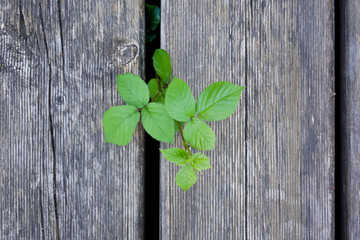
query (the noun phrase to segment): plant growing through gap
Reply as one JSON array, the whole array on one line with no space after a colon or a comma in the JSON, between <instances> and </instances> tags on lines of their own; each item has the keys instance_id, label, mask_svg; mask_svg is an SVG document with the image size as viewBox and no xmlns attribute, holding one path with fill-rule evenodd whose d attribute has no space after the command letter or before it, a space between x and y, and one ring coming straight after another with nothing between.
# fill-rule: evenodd
<instances>
[{"instance_id":1,"label":"plant growing through gap","mask_svg":"<svg viewBox=\"0 0 360 240\"><path fill-rule=\"evenodd\" d=\"M176 184L186 192L197 180L197 173L211 168L210 159L202 153L192 151L192 149L201 150L214 150L216 138L214 132L204 121L218 121L226 118L233 114L238 104L242 91L246 88L224 81L216 82L210 85L201 93L196 102L188 84L184 81L176 77L171 78L172 72L169 54L164 49L156 49L153 58L153 63L157 76L146 83L139 76L129 73L117 75L117 90L126 105L112 107L105 112L103 118L103 125L105 136L105 141L111 143L123 146L130 142L134 131L140 119L146 132L156 140L168 143L174 143L175 133L179 132L182 138L183 148L160 149L166 159L181 167L175 178Z\"/></svg>"}]
</instances>

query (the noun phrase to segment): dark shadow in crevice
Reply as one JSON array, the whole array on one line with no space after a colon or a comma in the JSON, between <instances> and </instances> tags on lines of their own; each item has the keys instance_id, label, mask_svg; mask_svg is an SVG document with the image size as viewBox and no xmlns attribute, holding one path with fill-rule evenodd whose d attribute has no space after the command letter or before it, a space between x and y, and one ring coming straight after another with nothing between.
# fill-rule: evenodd
<instances>
[{"instance_id":1,"label":"dark shadow in crevice","mask_svg":"<svg viewBox=\"0 0 360 240\"><path fill-rule=\"evenodd\" d=\"M19 21L18 25L19 24L18 28L19 28L18 30L20 35L21 35L25 40L27 36L26 31L26 26L24 16L23 14L22 1L20 0L19 5Z\"/></svg>"},{"instance_id":2,"label":"dark shadow in crevice","mask_svg":"<svg viewBox=\"0 0 360 240\"><path fill-rule=\"evenodd\" d=\"M344 83L342 78L344 69L343 59L344 59L343 45L345 38L343 30L345 17L344 15L345 5L347 1L335 0L334 10L335 9L334 15L335 27L334 35L335 34L334 44L335 58L335 93L336 91L335 100L335 217L335 239L347 239L345 228L347 224L346 222L345 205L346 200L345 197L345 181L346 159L343 159L344 134L344 130L343 114L345 114L345 107L343 83Z\"/></svg>"},{"instance_id":3,"label":"dark shadow in crevice","mask_svg":"<svg viewBox=\"0 0 360 240\"><path fill-rule=\"evenodd\" d=\"M159 167L159 151L160 143L147 134L146 133L145 140L145 238L150 240L154 239L159 239Z\"/></svg>"},{"instance_id":4,"label":"dark shadow in crevice","mask_svg":"<svg viewBox=\"0 0 360 240\"><path fill-rule=\"evenodd\" d=\"M145 140L145 225L144 236L145 240L154 240L159 239L159 195L160 191L159 187L160 173L160 155L159 153L160 143L154 139L146 133ZM160 48L160 24L156 30L156 38L153 42L145 44L145 70L146 80L149 81L150 79L155 77L155 72L153 67L152 58L153 54L156 49ZM146 4L155 5L160 7L160 0L146 0Z\"/></svg>"}]
</instances>

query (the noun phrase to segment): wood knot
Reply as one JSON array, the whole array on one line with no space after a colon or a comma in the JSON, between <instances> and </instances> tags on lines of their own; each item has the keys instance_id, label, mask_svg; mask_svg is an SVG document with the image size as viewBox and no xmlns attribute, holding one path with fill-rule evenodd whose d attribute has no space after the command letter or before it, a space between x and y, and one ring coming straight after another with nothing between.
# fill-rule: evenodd
<instances>
[{"instance_id":1,"label":"wood knot","mask_svg":"<svg viewBox=\"0 0 360 240\"><path fill-rule=\"evenodd\" d=\"M64 104L66 98L64 93L63 92L60 92L56 93L56 94L54 98L54 102L56 105L60 105Z\"/></svg>"},{"instance_id":2,"label":"wood knot","mask_svg":"<svg viewBox=\"0 0 360 240\"><path fill-rule=\"evenodd\" d=\"M111 51L110 55L111 59L111 65L115 66L116 67L120 65L124 65L129 63L133 61L138 55L139 51L139 49L138 45L134 42L132 42L124 40L120 40L115 42L115 44Z\"/></svg>"},{"instance_id":3,"label":"wood knot","mask_svg":"<svg viewBox=\"0 0 360 240\"><path fill-rule=\"evenodd\" d=\"M35 86L35 82L30 82L31 74L36 74L35 68L38 66L38 62L34 55L31 51L26 44L25 40L20 36L18 34L15 29L1 25L0 28L0 40L1 44L0 49L0 74L7 74L6 78L9 83L10 89L25 89L31 86ZM33 77L33 79L37 79L37 77Z\"/></svg>"}]
</instances>

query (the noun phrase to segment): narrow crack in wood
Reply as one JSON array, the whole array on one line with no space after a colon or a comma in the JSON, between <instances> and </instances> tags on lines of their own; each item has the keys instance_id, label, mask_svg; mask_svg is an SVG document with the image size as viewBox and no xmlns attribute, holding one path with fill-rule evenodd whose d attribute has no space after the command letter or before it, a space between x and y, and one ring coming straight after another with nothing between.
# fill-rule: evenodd
<instances>
[{"instance_id":1,"label":"narrow crack in wood","mask_svg":"<svg viewBox=\"0 0 360 240\"><path fill-rule=\"evenodd\" d=\"M248 158L248 143L247 145L248 137L248 91L249 90L245 89L244 103L245 113L244 120L245 124L244 129L244 141L245 139L244 148L244 167L245 175L244 173L245 189L245 204L244 202L245 208L245 239L247 240L248 238L248 226L247 222L248 216L248 170L247 162ZM248 35L247 37L248 31L248 26L250 29L250 25L248 22L245 28L245 73L244 71L245 78L245 87L248 87L248 81L247 83L248 73Z\"/></svg>"},{"instance_id":2,"label":"narrow crack in wood","mask_svg":"<svg viewBox=\"0 0 360 240\"><path fill-rule=\"evenodd\" d=\"M60 239L59 234L58 212L57 210L56 181L56 161L54 132L53 129L53 123L51 109L52 104L51 103L51 96L52 74L52 69L47 42L45 30L44 21L42 15L42 11L41 4L39 4L39 10L40 12L39 16L41 25L41 29L42 29L46 54L48 63L49 71L49 84L48 93L49 121L49 125L51 137L51 143L53 159L53 194L54 210L55 214L56 232L56 236L58 240Z\"/></svg>"},{"instance_id":3,"label":"narrow crack in wood","mask_svg":"<svg viewBox=\"0 0 360 240\"><path fill-rule=\"evenodd\" d=\"M40 212L40 216L41 220L40 218L41 227L40 225L41 229L42 237L43 240L45 239L44 230L44 218L43 211L42 198L42 194L41 185L40 183L39 194L39 200Z\"/></svg>"},{"instance_id":4,"label":"narrow crack in wood","mask_svg":"<svg viewBox=\"0 0 360 240\"><path fill-rule=\"evenodd\" d=\"M60 38L61 50L62 64L63 80L66 84L67 82L65 76L65 57L64 48L63 31L62 25L61 8L61 0L58 0L58 16L60 32Z\"/></svg>"},{"instance_id":5,"label":"narrow crack in wood","mask_svg":"<svg viewBox=\"0 0 360 240\"><path fill-rule=\"evenodd\" d=\"M22 37L26 38L26 27L23 13L22 8L22 0L20 0L19 5L19 17L18 30L18 34L24 36Z\"/></svg>"}]
</instances>

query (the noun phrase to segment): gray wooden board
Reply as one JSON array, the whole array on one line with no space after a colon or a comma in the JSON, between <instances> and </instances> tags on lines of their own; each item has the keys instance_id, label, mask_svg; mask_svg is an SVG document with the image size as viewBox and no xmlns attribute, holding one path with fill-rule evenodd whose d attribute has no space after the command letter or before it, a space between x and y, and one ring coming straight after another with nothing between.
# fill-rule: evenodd
<instances>
[{"instance_id":1,"label":"gray wooden board","mask_svg":"<svg viewBox=\"0 0 360 240\"><path fill-rule=\"evenodd\" d=\"M340 115L341 119L341 140L342 144L341 149L341 159L342 171L344 182L340 189L336 190L341 192L343 199L341 209L341 213L342 217L341 222L341 234L342 239L360 239L360 58L360 2L356 0L341 1L341 19L338 20L343 24L340 25L341 33L340 39L341 43L341 56L340 63L342 68L340 81L341 87L341 91L339 95L341 98Z\"/></svg>"},{"instance_id":2,"label":"gray wooden board","mask_svg":"<svg viewBox=\"0 0 360 240\"><path fill-rule=\"evenodd\" d=\"M116 89L116 74L127 72L143 75L144 63L144 2L139 0L74 1L0 0L0 180L0 239L141 239L143 235L143 181L144 137L142 129L138 126L131 144L125 147L120 147L105 143L102 128L102 116L104 111L112 106L122 104Z\"/></svg>"},{"instance_id":3,"label":"gray wooden board","mask_svg":"<svg viewBox=\"0 0 360 240\"><path fill-rule=\"evenodd\" d=\"M174 75L188 82L197 97L206 86L216 81L226 80L247 87L235 114L223 121L210 123L217 137L215 151L205 152L210 156L213 168L198 176L198 182L185 193L175 183L175 177L179 168L161 158L160 229L161 239L330 239L334 237L334 102L333 1L247 1L188 1L162 1L161 45L171 54ZM182 146L178 137L176 145ZM165 149L171 145L161 145Z\"/></svg>"}]
</instances>

